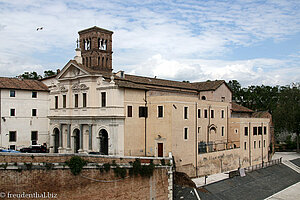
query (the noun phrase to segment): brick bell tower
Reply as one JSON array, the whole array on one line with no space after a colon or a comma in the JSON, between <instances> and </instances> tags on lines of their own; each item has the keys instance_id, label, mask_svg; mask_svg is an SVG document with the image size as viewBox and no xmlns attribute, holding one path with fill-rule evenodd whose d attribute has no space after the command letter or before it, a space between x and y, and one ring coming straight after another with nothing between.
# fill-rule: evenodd
<instances>
[{"instance_id":1,"label":"brick bell tower","mask_svg":"<svg viewBox=\"0 0 300 200\"><path fill-rule=\"evenodd\" d=\"M107 30L94 26L94 27L83 30L78 32L79 34L79 40L81 52L82 62L83 65L92 69L102 71L111 72L112 70L112 36L113 32L108 30Z\"/></svg>"}]
</instances>

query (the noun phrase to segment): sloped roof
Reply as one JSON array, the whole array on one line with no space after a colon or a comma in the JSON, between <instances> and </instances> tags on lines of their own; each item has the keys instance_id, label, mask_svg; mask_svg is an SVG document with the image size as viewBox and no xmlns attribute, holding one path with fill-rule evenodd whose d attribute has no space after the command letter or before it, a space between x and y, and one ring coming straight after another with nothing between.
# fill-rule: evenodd
<instances>
[{"instance_id":1,"label":"sloped roof","mask_svg":"<svg viewBox=\"0 0 300 200\"><path fill-rule=\"evenodd\" d=\"M61 72L63 72L65 67L67 67L70 63L74 64L78 66L92 75L101 74L104 78L109 79L114 74L114 80L118 86L122 87L138 89L162 89L171 90L169 89L180 91L191 92L195 93L199 91L206 91L215 90L223 84L227 83L223 80L210 81L190 83L188 82L175 81L149 77L139 76L135 75L125 74L124 79L118 76L114 73L107 71L102 71L95 69L90 68L78 63L74 60L70 60L64 67Z\"/></svg>"},{"instance_id":2,"label":"sloped roof","mask_svg":"<svg viewBox=\"0 0 300 200\"><path fill-rule=\"evenodd\" d=\"M256 111L258 112L254 112L252 115L253 118L270 118L273 116L267 111Z\"/></svg>"},{"instance_id":3,"label":"sloped roof","mask_svg":"<svg viewBox=\"0 0 300 200\"><path fill-rule=\"evenodd\" d=\"M44 91L48 91L48 87L44 84L41 82L37 80L26 79L12 78L4 77L0 77L0 88L3 89L12 89L25 90Z\"/></svg>"},{"instance_id":4,"label":"sloped roof","mask_svg":"<svg viewBox=\"0 0 300 200\"><path fill-rule=\"evenodd\" d=\"M254 111L250 109L236 103L232 102L232 106L231 110L234 112L242 112L253 113Z\"/></svg>"}]
</instances>

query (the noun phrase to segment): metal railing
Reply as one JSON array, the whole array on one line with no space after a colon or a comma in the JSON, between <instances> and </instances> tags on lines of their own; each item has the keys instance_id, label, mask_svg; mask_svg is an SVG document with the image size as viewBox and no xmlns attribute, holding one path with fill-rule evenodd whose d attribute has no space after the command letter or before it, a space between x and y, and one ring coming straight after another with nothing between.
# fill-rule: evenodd
<instances>
[{"instance_id":1,"label":"metal railing","mask_svg":"<svg viewBox=\"0 0 300 200\"><path fill-rule=\"evenodd\" d=\"M245 168L245 172L249 172L264 168L275 165L282 163L282 158L278 158L280 159L273 160L266 162L261 163L256 165L250 166Z\"/></svg>"}]
</instances>

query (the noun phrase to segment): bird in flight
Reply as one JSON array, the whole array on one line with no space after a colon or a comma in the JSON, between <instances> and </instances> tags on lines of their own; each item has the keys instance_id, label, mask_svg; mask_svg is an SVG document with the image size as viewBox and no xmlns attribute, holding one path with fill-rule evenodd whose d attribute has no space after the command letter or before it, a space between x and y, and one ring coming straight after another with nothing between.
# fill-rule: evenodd
<instances>
[{"instance_id":1,"label":"bird in flight","mask_svg":"<svg viewBox=\"0 0 300 200\"><path fill-rule=\"evenodd\" d=\"M43 27L38 27L36 30L36 31L43 30Z\"/></svg>"}]
</instances>

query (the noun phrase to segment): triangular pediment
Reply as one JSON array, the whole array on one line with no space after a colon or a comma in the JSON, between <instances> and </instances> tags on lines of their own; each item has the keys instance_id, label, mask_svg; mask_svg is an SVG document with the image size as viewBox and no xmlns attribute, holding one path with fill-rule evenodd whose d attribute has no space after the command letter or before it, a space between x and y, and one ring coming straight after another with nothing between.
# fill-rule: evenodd
<instances>
[{"instance_id":1,"label":"triangular pediment","mask_svg":"<svg viewBox=\"0 0 300 200\"><path fill-rule=\"evenodd\" d=\"M64 67L61 71L57 76L58 81L59 80L64 79L73 79L78 77L87 76L85 75L90 75L90 73L81 67L80 66L76 61L72 60L70 60Z\"/></svg>"}]
</instances>

